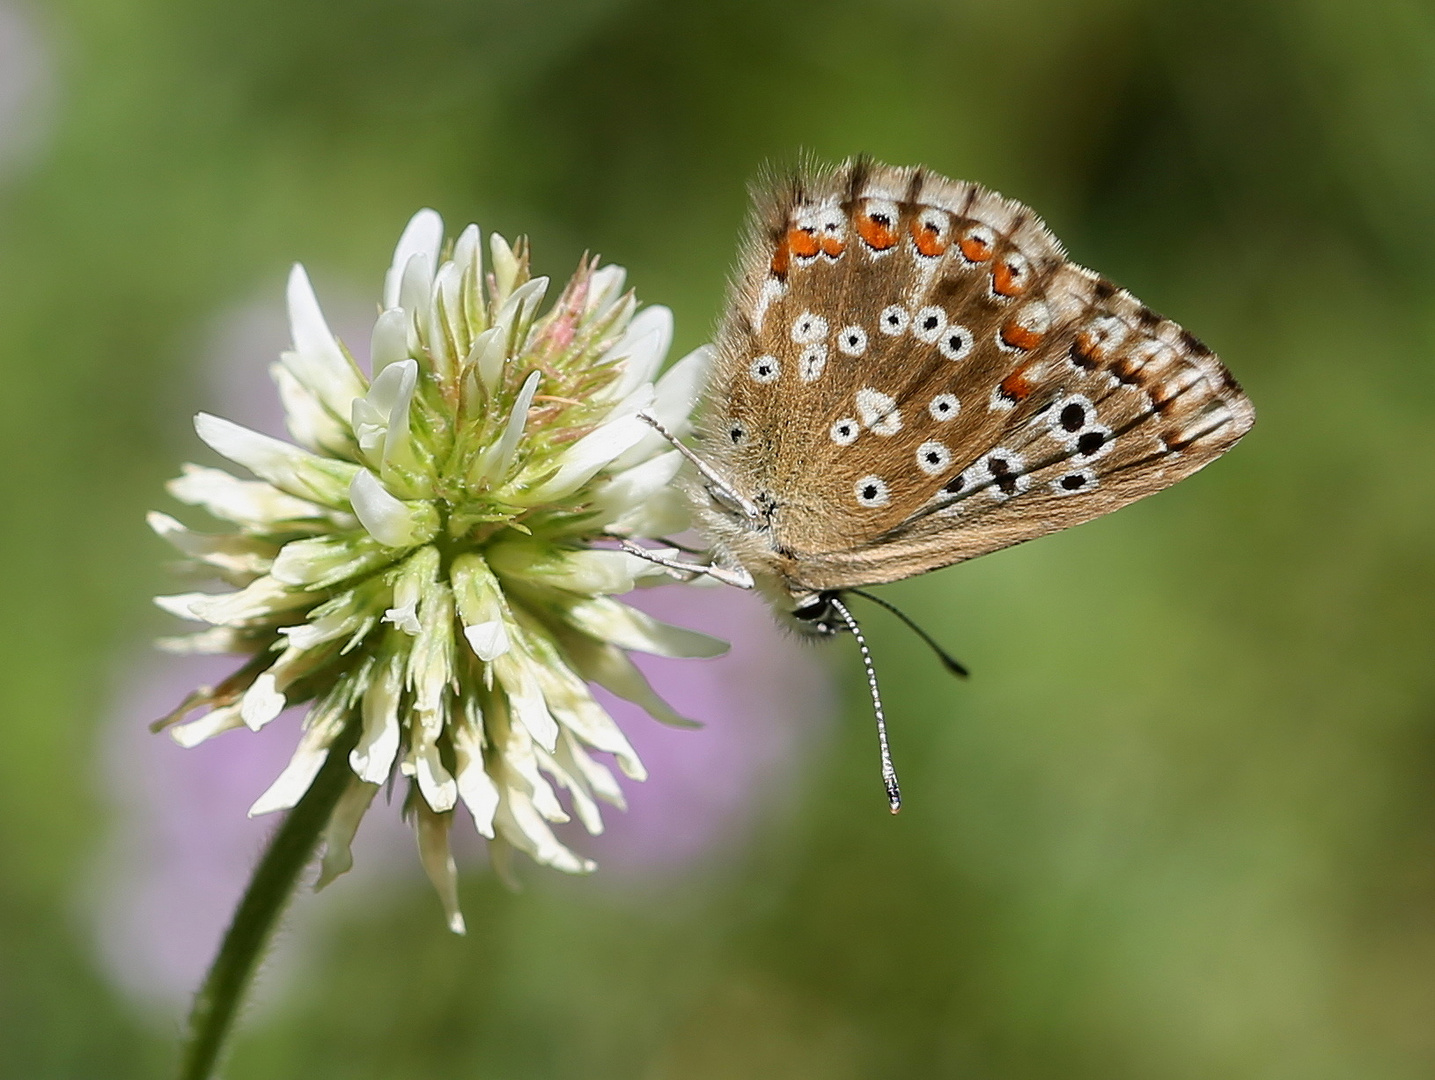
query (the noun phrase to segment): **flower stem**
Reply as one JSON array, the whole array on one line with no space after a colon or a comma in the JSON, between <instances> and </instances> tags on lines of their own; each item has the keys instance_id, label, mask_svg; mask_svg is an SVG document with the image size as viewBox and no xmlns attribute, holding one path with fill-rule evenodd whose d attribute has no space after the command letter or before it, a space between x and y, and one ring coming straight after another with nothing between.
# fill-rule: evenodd
<instances>
[{"instance_id":1,"label":"flower stem","mask_svg":"<svg viewBox=\"0 0 1435 1080\"><path fill-rule=\"evenodd\" d=\"M254 973L272 935L351 775L347 756L358 737L358 725L351 723L333 744L323 765L301 800L288 812L268 843L202 985L196 995L189 1022L190 1034L181 1059L180 1080L208 1080L213 1074Z\"/></svg>"}]
</instances>

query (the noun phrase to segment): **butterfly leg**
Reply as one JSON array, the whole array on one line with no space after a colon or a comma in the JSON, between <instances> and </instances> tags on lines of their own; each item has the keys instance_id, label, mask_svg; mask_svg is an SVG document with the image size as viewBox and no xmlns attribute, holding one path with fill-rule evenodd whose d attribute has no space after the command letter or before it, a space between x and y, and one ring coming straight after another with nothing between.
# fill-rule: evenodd
<instances>
[{"instance_id":1,"label":"butterfly leg","mask_svg":"<svg viewBox=\"0 0 1435 1080\"><path fill-rule=\"evenodd\" d=\"M696 576L705 575L725 584L744 589L752 589L754 584L750 574L740 569L729 569L708 564L688 563L660 556L628 540L620 541L623 550L635 556L669 569Z\"/></svg>"},{"instance_id":2,"label":"butterfly leg","mask_svg":"<svg viewBox=\"0 0 1435 1080\"><path fill-rule=\"evenodd\" d=\"M649 425L688 461L692 464L707 482L707 489L717 501L739 511L752 521L757 522L765 521L765 517L759 508L735 489L711 467L653 417L640 411L638 418Z\"/></svg>"}]
</instances>

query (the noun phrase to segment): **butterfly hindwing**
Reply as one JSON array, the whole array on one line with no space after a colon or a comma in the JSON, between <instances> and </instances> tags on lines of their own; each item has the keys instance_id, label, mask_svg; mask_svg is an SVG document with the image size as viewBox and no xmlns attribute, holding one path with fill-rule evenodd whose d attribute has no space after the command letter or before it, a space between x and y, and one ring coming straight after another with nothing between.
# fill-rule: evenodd
<instances>
[{"instance_id":1,"label":"butterfly hindwing","mask_svg":"<svg viewBox=\"0 0 1435 1080\"><path fill-rule=\"evenodd\" d=\"M744 262L719 338L705 430L705 448L714 465L747 497L768 509L772 543L808 587L832 588L891 580L962 560L1090 519L1171 484L1223 453L1250 427L1254 412L1227 370L1198 341L1108 282L1067 261L1059 244L1030 209L977 187L925 172L852 162L829 172L810 173L760 195Z\"/></svg>"}]
</instances>

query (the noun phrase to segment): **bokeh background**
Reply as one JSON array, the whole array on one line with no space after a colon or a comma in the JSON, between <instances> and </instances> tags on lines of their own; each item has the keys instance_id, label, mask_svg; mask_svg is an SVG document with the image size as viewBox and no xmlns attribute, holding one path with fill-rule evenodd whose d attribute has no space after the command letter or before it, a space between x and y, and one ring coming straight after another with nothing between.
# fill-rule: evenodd
<instances>
[{"instance_id":1,"label":"bokeh background","mask_svg":"<svg viewBox=\"0 0 1435 1080\"><path fill-rule=\"evenodd\" d=\"M762 693L738 707L715 690L682 783L713 788L713 831L665 810L661 785L629 789L640 829L595 878L573 881L529 867L519 895L498 886L475 845L463 858L467 938L449 936L402 833L369 815L371 868L298 905L230 1062L229 1078L824 1078L1405 1080L1435 1071L1435 11L1413 0L937 0L661 3L654 0L0 0L0 1077L139 1078L168 1072L186 978L230 908L263 831L231 825L285 752L225 735L216 759L138 734L172 675L145 648L167 625L147 596L172 589L164 550L141 523L180 461L200 454L187 417L200 406L238 415L283 337L281 286L290 261L304 260L343 336L362 323L398 229L419 205L533 240L541 271L563 275L587 248L626 264L643 297L675 308L680 350L702 342L716 317L750 178L765 160L861 152L979 180L1037 206L1075 254L1194 330L1221 353L1257 403L1258 426L1234 453L1178 488L1082 528L887 589L976 672L959 685L880 611L869 616L909 806L894 820L884 810L860 670L850 640L743 679ZM762 612L723 611L735 632L766 641Z\"/></svg>"}]
</instances>

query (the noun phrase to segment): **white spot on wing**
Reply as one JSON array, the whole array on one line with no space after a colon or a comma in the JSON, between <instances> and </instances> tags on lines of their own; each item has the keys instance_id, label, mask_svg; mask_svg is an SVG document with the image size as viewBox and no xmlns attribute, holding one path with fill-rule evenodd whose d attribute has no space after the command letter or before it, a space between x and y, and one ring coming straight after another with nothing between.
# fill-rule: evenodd
<instances>
[{"instance_id":1,"label":"white spot on wing","mask_svg":"<svg viewBox=\"0 0 1435 1080\"><path fill-rule=\"evenodd\" d=\"M916 458L918 466L923 472L929 475L937 475L945 471L950 465L952 456L950 450L942 443L935 441L928 441L919 446L916 452Z\"/></svg>"},{"instance_id":2,"label":"white spot on wing","mask_svg":"<svg viewBox=\"0 0 1435 1080\"><path fill-rule=\"evenodd\" d=\"M869 387L858 391L856 395L857 409L864 425L878 435L887 436L895 435L903 426L894 398Z\"/></svg>"},{"instance_id":3,"label":"white spot on wing","mask_svg":"<svg viewBox=\"0 0 1435 1080\"><path fill-rule=\"evenodd\" d=\"M860 424L854 418L843 418L836 421L829 430L830 438L837 444L843 446L848 445L855 441L860 433Z\"/></svg>"},{"instance_id":4,"label":"white spot on wing","mask_svg":"<svg viewBox=\"0 0 1435 1080\"><path fill-rule=\"evenodd\" d=\"M849 325L839 331L837 337L837 345L839 350L846 355L855 357L863 355L867 349L868 341L866 331L859 325Z\"/></svg>"},{"instance_id":5,"label":"white spot on wing","mask_svg":"<svg viewBox=\"0 0 1435 1080\"><path fill-rule=\"evenodd\" d=\"M932 418L939 422L945 422L955 418L960 410L960 400L953 394L939 394L928 404L928 411Z\"/></svg>"},{"instance_id":6,"label":"white spot on wing","mask_svg":"<svg viewBox=\"0 0 1435 1080\"><path fill-rule=\"evenodd\" d=\"M941 337L947 322L947 316L942 308L935 306L925 306L915 313L911 325L913 336L926 343L934 343Z\"/></svg>"},{"instance_id":7,"label":"white spot on wing","mask_svg":"<svg viewBox=\"0 0 1435 1080\"><path fill-rule=\"evenodd\" d=\"M805 311L794 320L790 332L791 338L795 343L804 344L820 341L826 336L828 328L826 319L809 311Z\"/></svg>"},{"instance_id":8,"label":"white spot on wing","mask_svg":"<svg viewBox=\"0 0 1435 1080\"><path fill-rule=\"evenodd\" d=\"M859 504L868 508L877 508L887 505L890 501L890 494L887 485L883 479L875 475L868 475L856 481L854 485L854 493Z\"/></svg>"},{"instance_id":9,"label":"white spot on wing","mask_svg":"<svg viewBox=\"0 0 1435 1080\"><path fill-rule=\"evenodd\" d=\"M971 352L974 338L971 332L965 327L957 324L953 324L946 327L944 331L939 335L938 348L942 355L955 362L964 359Z\"/></svg>"},{"instance_id":10,"label":"white spot on wing","mask_svg":"<svg viewBox=\"0 0 1435 1080\"><path fill-rule=\"evenodd\" d=\"M879 326L883 334L891 336L900 335L906 331L911 319L910 312L903 306L894 304L884 309L879 317Z\"/></svg>"},{"instance_id":11,"label":"white spot on wing","mask_svg":"<svg viewBox=\"0 0 1435 1080\"><path fill-rule=\"evenodd\" d=\"M803 382L812 382L819 378L824 370L828 355L826 345L821 343L814 343L806 346L799 357L799 376Z\"/></svg>"},{"instance_id":12,"label":"white spot on wing","mask_svg":"<svg viewBox=\"0 0 1435 1080\"><path fill-rule=\"evenodd\" d=\"M771 355L765 355L754 358L751 362L749 368L750 377L756 382L763 384L769 384L776 381L780 375L780 365L776 357Z\"/></svg>"}]
</instances>

